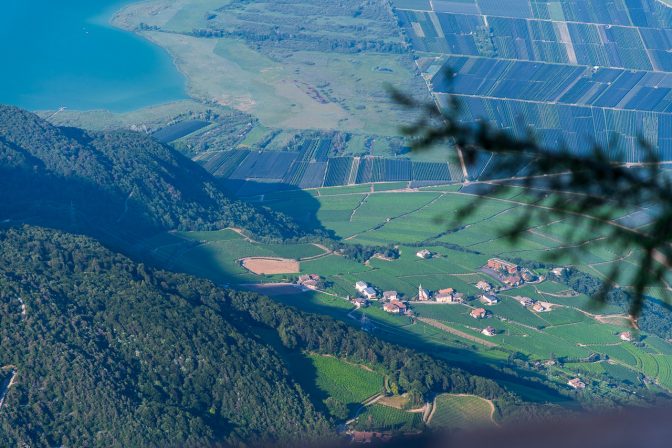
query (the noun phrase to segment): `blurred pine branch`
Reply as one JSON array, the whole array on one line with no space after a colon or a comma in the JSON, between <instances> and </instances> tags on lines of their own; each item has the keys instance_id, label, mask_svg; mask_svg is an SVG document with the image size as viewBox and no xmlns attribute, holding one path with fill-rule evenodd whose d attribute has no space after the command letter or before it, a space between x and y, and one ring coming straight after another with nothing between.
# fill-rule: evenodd
<instances>
[{"instance_id":1,"label":"blurred pine branch","mask_svg":"<svg viewBox=\"0 0 672 448\"><path fill-rule=\"evenodd\" d=\"M666 278L672 267L672 184L668 174L662 169L654 147L640 137L641 163L626 163L623 153L617 150L619 142L613 141L606 147L593 142L587 149L571 148L563 144L556 147L545 147L530 129L525 136L517 136L506 130L499 129L485 121L468 122L461 119L461 104L454 95L448 96L445 107L439 109L434 102L421 102L391 87L390 92L396 103L421 114L415 122L402 128L402 132L411 139L413 151L422 151L438 145L454 145L467 172L475 171L477 162L485 156L495 161L497 173L508 173L508 177L489 180L486 193L459 210L452 224L458 224L474 214L485 203L485 196L499 196L514 187L540 198L524 207L524 213L511 225L503 226L500 234L515 242L533 225L538 226L562 220L572 229L564 235L565 246L551 251L551 258L556 260L569 254L576 259L598 244L606 245L612 253L636 258L636 267L628 280L631 296L630 311L634 322L641 312L648 288L658 287L665 292L665 301L669 303L670 286ZM609 293L622 278L621 264L615 261L595 299L604 304ZM630 226L618 220L627 214L639 210L644 205L654 213L646 226ZM601 237L587 240L585 236L591 234ZM517 175L524 166L525 175ZM448 80L453 78L452 73L447 73Z\"/></svg>"}]
</instances>

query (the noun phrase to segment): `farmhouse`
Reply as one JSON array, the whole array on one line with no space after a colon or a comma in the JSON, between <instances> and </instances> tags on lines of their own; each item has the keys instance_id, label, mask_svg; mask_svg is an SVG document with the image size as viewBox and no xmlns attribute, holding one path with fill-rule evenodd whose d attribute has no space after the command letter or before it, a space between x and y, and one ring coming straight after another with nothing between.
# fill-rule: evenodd
<instances>
[{"instance_id":1,"label":"farmhouse","mask_svg":"<svg viewBox=\"0 0 672 448\"><path fill-rule=\"evenodd\" d=\"M383 310L389 313L400 313L400 309L396 304L392 303L385 303L383 307Z\"/></svg>"},{"instance_id":2,"label":"farmhouse","mask_svg":"<svg viewBox=\"0 0 672 448\"><path fill-rule=\"evenodd\" d=\"M312 290L316 290L319 289L320 285L320 283L318 281L314 280L306 280L305 282L301 283L301 285L308 289Z\"/></svg>"},{"instance_id":3,"label":"farmhouse","mask_svg":"<svg viewBox=\"0 0 672 448\"><path fill-rule=\"evenodd\" d=\"M435 296L435 301L438 303L454 303L454 297L452 294L438 293Z\"/></svg>"},{"instance_id":4,"label":"farmhouse","mask_svg":"<svg viewBox=\"0 0 672 448\"><path fill-rule=\"evenodd\" d=\"M301 283L312 280L317 281L318 281L322 278L319 275L315 274L306 274L304 275L300 275L298 278L298 282Z\"/></svg>"},{"instance_id":5,"label":"farmhouse","mask_svg":"<svg viewBox=\"0 0 672 448\"><path fill-rule=\"evenodd\" d=\"M518 273L519 267L513 263L508 262L497 258L492 258L488 260L487 266L492 269L496 271L504 271L510 274Z\"/></svg>"},{"instance_id":6,"label":"farmhouse","mask_svg":"<svg viewBox=\"0 0 672 448\"><path fill-rule=\"evenodd\" d=\"M521 272L521 276L523 281L527 282L531 282L537 280L537 276L530 271L524 268Z\"/></svg>"},{"instance_id":7,"label":"farmhouse","mask_svg":"<svg viewBox=\"0 0 672 448\"><path fill-rule=\"evenodd\" d=\"M503 278L502 281L506 286L511 287L515 287L520 285L524 282L521 276L517 274L512 274L514 275L510 275Z\"/></svg>"},{"instance_id":8,"label":"farmhouse","mask_svg":"<svg viewBox=\"0 0 672 448\"><path fill-rule=\"evenodd\" d=\"M492 289L492 285L490 283L481 280L475 285L477 289L479 289L483 291L489 291Z\"/></svg>"},{"instance_id":9,"label":"farmhouse","mask_svg":"<svg viewBox=\"0 0 672 448\"><path fill-rule=\"evenodd\" d=\"M355 283L355 287L357 291L362 292L369 286L366 282L362 281L358 281Z\"/></svg>"},{"instance_id":10,"label":"farmhouse","mask_svg":"<svg viewBox=\"0 0 672 448\"><path fill-rule=\"evenodd\" d=\"M367 287L362 291L361 292L364 297L371 300L372 299L376 299L377 297L377 293L375 289L371 287Z\"/></svg>"},{"instance_id":11,"label":"farmhouse","mask_svg":"<svg viewBox=\"0 0 672 448\"><path fill-rule=\"evenodd\" d=\"M527 307L534 305L535 301L532 299L528 297L521 296L517 296L513 298L516 299L522 306Z\"/></svg>"},{"instance_id":12,"label":"farmhouse","mask_svg":"<svg viewBox=\"0 0 672 448\"><path fill-rule=\"evenodd\" d=\"M319 289L322 285L321 278L318 274L308 274L306 275L300 275L297 282L300 285L308 289L315 290Z\"/></svg>"},{"instance_id":13,"label":"farmhouse","mask_svg":"<svg viewBox=\"0 0 672 448\"><path fill-rule=\"evenodd\" d=\"M548 308L547 308L542 304L538 302L537 302L533 305L532 309L537 312L543 312L548 311Z\"/></svg>"},{"instance_id":14,"label":"farmhouse","mask_svg":"<svg viewBox=\"0 0 672 448\"><path fill-rule=\"evenodd\" d=\"M563 273L565 269L566 268L560 267L556 267L551 270L552 271L550 272L556 276L560 277Z\"/></svg>"},{"instance_id":15,"label":"farmhouse","mask_svg":"<svg viewBox=\"0 0 672 448\"><path fill-rule=\"evenodd\" d=\"M421 250L416 253L416 256L420 258L425 259L431 258L433 254L429 250L425 249Z\"/></svg>"},{"instance_id":16,"label":"farmhouse","mask_svg":"<svg viewBox=\"0 0 672 448\"><path fill-rule=\"evenodd\" d=\"M487 313L487 311L483 308L476 308L471 311L470 314L471 317L477 319L482 319L486 317Z\"/></svg>"},{"instance_id":17,"label":"farmhouse","mask_svg":"<svg viewBox=\"0 0 672 448\"><path fill-rule=\"evenodd\" d=\"M386 300L394 300L398 299L398 295L397 291L384 291L383 294L383 299Z\"/></svg>"},{"instance_id":18,"label":"farmhouse","mask_svg":"<svg viewBox=\"0 0 672 448\"><path fill-rule=\"evenodd\" d=\"M421 287L423 286L419 285L418 292L418 300L421 301L427 301L430 299L430 295L429 291Z\"/></svg>"},{"instance_id":19,"label":"farmhouse","mask_svg":"<svg viewBox=\"0 0 672 448\"><path fill-rule=\"evenodd\" d=\"M389 312L387 313L403 314L406 312L406 308L407 308L405 304L398 300L391 300L390 302L386 303L383 307L384 311Z\"/></svg>"},{"instance_id":20,"label":"farmhouse","mask_svg":"<svg viewBox=\"0 0 672 448\"><path fill-rule=\"evenodd\" d=\"M494 327L490 326L488 326L484 329L483 329L481 333L487 336L493 337L492 336L496 335L496 331Z\"/></svg>"},{"instance_id":21,"label":"farmhouse","mask_svg":"<svg viewBox=\"0 0 672 448\"><path fill-rule=\"evenodd\" d=\"M398 300L394 300L390 302L395 305L401 309L404 313L407 309L407 306L402 301Z\"/></svg>"},{"instance_id":22,"label":"farmhouse","mask_svg":"<svg viewBox=\"0 0 672 448\"><path fill-rule=\"evenodd\" d=\"M626 332L622 332L619 336L621 340L628 342L630 342L633 340L633 336L631 332L627 331Z\"/></svg>"},{"instance_id":23,"label":"farmhouse","mask_svg":"<svg viewBox=\"0 0 672 448\"><path fill-rule=\"evenodd\" d=\"M464 294L456 292L454 288L446 288L438 291L434 298L437 303L464 303Z\"/></svg>"},{"instance_id":24,"label":"farmhouse","mask_svg":"<svg viewBox=\"0 0 672 448\"><path fill-rule=\"evenodd\" d=\"M578 390L581 389L585 389L586 385L584 382L583 382L578 378L574 378L570 380L569 380L567 384L573 388Z\"/></svg>"},{"instance_id":25,"label":"farmhouse","mask_svg":"<svg viewBox=\"0 0 672 448\"><path fill-rule=\"evenodd\" d=\"M364 298L354 298L352 301L353 303L358 309L363 307L367 307L368 305L368 300Z\"/></svg>"},{"instance_id":26,"label":"farmhouse","mask_svg":"<svg viewBox=\"0 0 672 448\"><path fill-rule=\"evenodd\" d=\"M492 305L496 304L500 301L499 300L495 295L489 294L485 294L481 295L481 301L488 305Z\"/></svg>"}]
</instances>

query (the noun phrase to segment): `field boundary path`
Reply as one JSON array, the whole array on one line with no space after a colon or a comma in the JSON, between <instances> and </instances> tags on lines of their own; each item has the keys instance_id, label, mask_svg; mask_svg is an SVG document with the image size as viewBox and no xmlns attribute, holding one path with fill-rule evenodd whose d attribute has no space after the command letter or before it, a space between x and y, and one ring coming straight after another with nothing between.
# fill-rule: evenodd
<instances>
[{"instance_id":1,"label":"field boundary path","mask_svg":"<svg viewBox=\"0 0 672 448\"><path fill-rule=\"evenodd\" d=\"M490 348L497 347L496 343L484 340L473 335L469 334L448 326L436 320L428 318L417 317L417 321L418 320L431 326L436 328L477 343L485 346Z\"/></svg>"},{"instance_id":2,"label":"field boundary path","mask_svg":"<svg viewBox=\"0 0 672 448\"><path fill-rule=\"evenodd\" d=\"M325 246L321 244L317 243L310 243L314 246L324 251L322 254L317 254L317 255L306 257L300 258L297 260L301 262L304 261L309 261L325 257L334 253L332 250Z\"/></svg>"},{"instance_id":3,"label":"field boundary path","mask_svg":"<svg viewBox=\"0 0 672 448\"><path fill-rule=\"evenodd\" d=\"M389 223L393 221L418 212L431 205L442 198L447 194L441 193L435 197L428 202L413 210L405 212L393 217L389 217L387 220L372 227L344 238L345 241L350 240L360 236L366 233L377 230L381 228ZM380 192L377 194L384 193L389 193L389 191L384 192ZM367 193L366 196L367 197L373 193ZM423 193L418 191L412 191L418 193Z\"/></svg>"},{"instance_id":4,"label":"field boundary path","mask_svg":"<svg viewBox=\"0 0 672 448\"><path fill-rule=\"evenodd\" d=\"M251 243L257 243L257 241L256 241L245 234L244 230L239 228L233 227L229 227L224 230L230 230L238 234L242 237L247 241Z\"/></svg>"},{"instance_id":5,"label":"field boundary path","mask_svg":"<svg viewBox=\"0 0 672 448\"><path fill-rule=\"evenodd\" d=\"M351 223L356 213L366 201L369 198L370 194L370 193L366 194L365 194L357 205L352 211L350 216L349 220Z\"/></svg>"},{"instance_id":6,"label":"field boundary path","mask_svg":"<svg viewBox=\"0 0 672 448\"><path fill-rule=\"evenodd\" d=\"M384 393L379 393L375 395L366 399L357 410L354 417L344 423L348 426L358 419L363 410L367 407L375 403L384 397Z\"/></svg>"},{"instance_id":7,"label":"field boundary path","mask_svg":"<svg viewBox=\"0 0 672 448\"><path fill-rule=\"evenodd\" d=\"M430 425L433 417L437 408L436 403L437 396L435 396L432 402L432 406L431 411L425 420L424 419L425 424Z\"/></svg>"},{"instance_id":8,"label":"field boundary path","mask_svg":"<svg viewBox=\"0 0 672 448\"><path fill-rule=\"evenodd\" d=\"M432 417L434 413L436 407L435 404L436 397L431 401L426 403L422 417L422 419L423 423L428 424Z\"/></svg>"}]
</instances>

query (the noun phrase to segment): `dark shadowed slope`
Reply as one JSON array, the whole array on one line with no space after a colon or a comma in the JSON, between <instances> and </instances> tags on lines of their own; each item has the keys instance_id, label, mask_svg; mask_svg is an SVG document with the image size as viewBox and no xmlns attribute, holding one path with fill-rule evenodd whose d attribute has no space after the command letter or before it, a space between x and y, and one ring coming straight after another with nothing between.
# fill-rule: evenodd
<instances>
[{"instance_id":1,"label":"dark shadowed slope","mask_svg":"<svg viewBox=\"0 0 672 448\"><path fill-rule=\"evenodd\" d=\"M278 441L297 438L305 440L330 434L330 426L288 374L286 366L274 350L252 334L241 313L232 308L227 293L204 281L185 276L153 271L111 252L90 239L39 228L24 227L0 231L0 367L12 365L18 374L0 413L0 446L142 446L206 446L214 443L261 440Z\"/></svg>"},{"instance_id":2,"label":"dark shadowed slope","mask_svg":"<svg viewBox=\"0 0 672 448\"><path fill-rule=\"evenodd\" d=\"M231 226L243 227L258 236L276 238L291 238L300 234L299 228L284 216L229 199L213 178L199 166L170 147L161 144L142 134L122 131L105 133L96 133L70 128L58 128L32 114L13 107L0 106L0 220L18 220L88 234L115 245L124 245L154 232L172 229L210 229Z\"/></svg>"},{"instance_id":3,"label":"dark shadowed slope","mask_svg":"<svg viewBox=\"0 0 672 448\"><path fill-rule=\"evenodd\" d=\"M209 282L188 276L153 270L106 249L89 238L36 227L24 226L0 230L0 368L15 370L17 376L0 412L0 446L128 446L206 446L214 443L247 441L254 446L262 441L281 442L314 440L334 434L334 422L321 412L323 405L296 383L296 368L283 353L299 356L306 351L336 356L358 364L363 363L385 375L391 387L414 395L421 403L442 392L469 393L497 400L504 407L519 401L492 381L472 375L425 355L384 342L329 318L303 313L252 293L223 290Z\"/></svg>"}]
</instances>

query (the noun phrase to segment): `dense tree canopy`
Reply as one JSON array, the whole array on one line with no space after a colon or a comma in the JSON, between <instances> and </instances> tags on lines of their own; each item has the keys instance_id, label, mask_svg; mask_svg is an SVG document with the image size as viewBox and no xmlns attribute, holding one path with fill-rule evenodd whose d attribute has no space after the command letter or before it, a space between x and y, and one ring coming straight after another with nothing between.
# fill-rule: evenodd
<instances>
[{"instance_id":1,"label":"dense tree canopy","mask_svg":"<svg viewBox=\"0 0 672 448\"><path fill-rule=\"evenodd\" d=\"M118 246L133 242L153 232L172 230L215 229L230 226L241 227L258 236L272 238L293 238L303 234L297 225L283 215L228 198L215 179L198 165L175 150L144 135L130 131L88 132L78 129L56 127L32 114L13 107L0 106L0 219L16 219L90 235Z\"/></svg>"},{"instance_id":2,"label":"dense tree canopy","mask_svg":"<svg viewBox=\"0 0 672 448\"><path fill-rule=\"evenodd\" d=\"M227 293L202 280L152 270L106 250L89 239L36 228L0 231L0 317L0 363L17 367L17 383L10 392L0 415L0 446L16 446L22 441L31 446L134 446L201 445L215 442L265 439L276 442L296 437L309 439L330 434L330 426L297 384L289 377L283 362L272 349L254 336L239 314L228 306Z\"/></svg>"}]
</instances>

